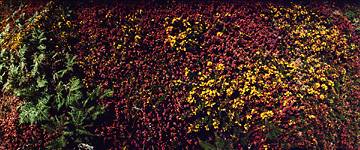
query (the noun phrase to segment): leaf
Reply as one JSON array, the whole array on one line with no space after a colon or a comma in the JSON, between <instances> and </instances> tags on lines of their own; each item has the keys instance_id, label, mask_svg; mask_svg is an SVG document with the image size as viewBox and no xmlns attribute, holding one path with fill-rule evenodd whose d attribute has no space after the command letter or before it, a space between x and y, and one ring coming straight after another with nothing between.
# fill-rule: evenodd
<instances>
[{"instance_id":1,"label":"leaf","mask_svg":"<svg viewBox=\"0 0 360 150\"><path fill-rule=\"evenodd\" d=\"M110 97L112 96L114 92L111 90L109 89L105 91L104 94L101 95L100 98L101 99L105 98Z\"/></svg>"},{"instance_id":2,"label":"leaf","mask_svg":"<svg viewBox=\"0 0 360 150\"><path fill-rule=\"evenodd\" d=\"M45 50L46 48L46 46L42 44L38 46L37 49L41 51Z\"/></svg>"},{"instance_id":3,"label":"leaf","mask_svg":"<svg viewBox=\"0 0 360 150\"><path fill-rule=\"evenodd\" d=\"M69 114L71 117L72 123L76 126L81 126L86 118L86 116L85 116L83 111L78 109L74 107L71 107L72 110L71 111Z\"/></svg>"},{"instance_id":4,"label":"leaf","mask_svg":"<svg viewBox=\"0 0 360 150\"><path fill-rule=\"evenodd\" d=\"M67 60L66 64L68 72L69 71L71 71L73 67L76 63L75 61L76 57L77 56L73 56L67 53L66 56L66 60Z\"/></svg>"},{"instance_id":5,"label":"leaf","mask_svg":"<svg viewBox=\"0 0 360 150\"><path fill-rule=\"evenodd\" d=\"M40 30L38 31L40 34L37 39L40 39L38 40L45 38L44 36L44 32L43 32ZM41 41L40 40L40 42L41 42Z\"/></svg>"},{"instance_id":6,"label":"leaf","mask_svg":"<svg viewBox=\"0 0 360 150\"><path fill-rule=\"evenodd\" d=\"M67 72L67 70L65 69L63 70L61 70L55 73L53 77L53 78L57 78L55 79L57 80L64 77L64 76Z\"/></svg>"},{"instance_id":7,"label":"leaf","mask_svg":"<svg viewBox=\"0 0 360 150\"><path fill-rule=\"evenodd\" d=\"M8 33L10 30L10 24L7 24L4 31Z\"/></svg>"},{"instance_id":8,"label":"leaf","mask_svg":"<svg viewBox=\"0 0 360 150\"><path fill-rule=\"evenodd\" d=\"M64 103L64 99L61 92L58 92L55 97L56 106L58 111L63 107Z\"/></svg>"},{"instance_id":9,"label":"leaf","mask_svg":"<svg viewBox=\"0 0 360 150\"><path fill-rule=\"evenodd\" d=\"M48 82L44 79L44 75L42 78L38 77L37 80L37 87L42 88L46 86Z\"/></svg>"},{"instance_id":10,"label":"leaf","mask_svg":"<svg viewBox=\"0 0 360 150\"><path fill-rule=\"evenodd\" d=\"M95 106L90 106L92 107L88 108L87 112L90 113L95 109Z\"/></svg>"},{"instance_id":11,"label":"leaf","mask_svg":"<svg viewBox=\"0 0 360 150\"><path fill-rule=\"evenodd\" d=\"M2 49L0 55L1 58L3 58L5 54L6 53L7 53L6 49Z\"/></svg>"},{"instance_id":12,"label":"leaf","mask_svg":"<svg viewBox=\"0 0 360 150\"><path fill-rule=\"evenodd\" d=\"M64 131L63 134L65 136L72 136L73 134L73 132L68 131Z\"/></svg>"},{"instance_id":13,"label":"leaf","mask_svg":"<svg viewBox=\"0 0 360 150\"><path fill-rule=\"evenodd\" d=\"M53 78L51 78L55 81L57 81L59 78L59 72L57 72L53 74Z\"/></svg>"},{"instance_id":14,"label":"leaf","mask_svg":"<svg viewBox=\"0 0 360 150\"><path fill-rule=\"evenodd\" d=\"M71 106L75 104L82 98L82 95L80 91L76 91L74 92L70 92L67 96L66 102L65 104L69 106Z\"/></svg>"},{"instance_id":15,"label":"leaf","mask_svg":"<svg viewBox=\"0 0 360 150\"><path fill-rule=\"evenodd\" d=\"M96 120L100 114L101 115L103 112L103 110L99 109L101 110L98 110L91 114L91 116L92 120Z\"/></svg>"},{"instance_id":16,"label":"leaf","mask_svg":"<svg viewBox=\"0 0 360 150\"><path fill-rule=\"evenodd\" d=\"M64 89L64 85L62 81L59 81L57 85L56 86L56 91L57 93L61 93Z\"/></svg>"},{"instance_id":17,"label":"leaf","mask_svg":"<svg viewBox=\"0 0 360 150\"><path fill-rule=\"evenodd\" d=\"M83 129L76 129L76 133L77 132L81 135L91 136L95 136L95 135L88 131Z\"/></svg>"},{"instance_id":18,"label":"leaf","mask_svg":"<svg viewBox=\"0 0 360 150\"><path fill-rule=\"evenodd\" d=\"M46 37L42 37L44 38L40 38L39 41L41 43L47 39Z\"/></svg>"},{"instance_id":19,"label":"leaf","mask_svg":"<svg viewBox=\"0 0 360 150\"><path fill-rule=\"evenodd\" d=\"M7 90L8 92L11 87L11 85L9 81L5 82L5 84L3 86L2 90L6 92Z\"/></svg>"},{"instance_id":20,"label":"leaf","mask_svg":"<svg viewBox=\"0 0 360 150\"><path fill-rule=\"evenodd\" d=\"M71 92L79 90L81 87L80 80L77 78L72 78L70 81L70 85L69 92Z\"/></svg>"}]
</instances>

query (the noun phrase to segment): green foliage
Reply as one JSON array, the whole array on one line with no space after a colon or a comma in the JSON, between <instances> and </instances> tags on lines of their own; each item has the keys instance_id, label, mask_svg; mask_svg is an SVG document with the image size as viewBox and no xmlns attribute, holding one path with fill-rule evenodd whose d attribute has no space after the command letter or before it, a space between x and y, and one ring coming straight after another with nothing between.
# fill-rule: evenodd
<instances>
[{"instance_id":1,"label":"green foliage","mask_svg":"<svg viewBox=\"0 0 360 150\"><path fill-rule=\"evenodd\" d=\"M99 87L89 92L83 87L79 76L74 69L76 64L75 60L75 56L65 50L61 51L53 51L46 46L49 42L46 33L36 26L35 28L25 33L20 48L16 51L10 51L1 47L0 58L0 81L3 91L14 95L24 100L24 104L19 107L19 122L22 124L38 124L44 127L48 131L60 135L49 146L50 149L54 149L74 147L77 144L91 142L93 135L90 130L96 120L104 111L104 107L96 104L96 100L100 98L104 98L112 95L112 91L108 90L102 92ZM11 30L15 30L21 32L24 25L19 20L19 25L12 29L8 25L0 35L0 44L5 40L4 36ZM34 17L28 19L27 23L31 22L37 16L37 12Z\"/></svg>"}]
</instances>

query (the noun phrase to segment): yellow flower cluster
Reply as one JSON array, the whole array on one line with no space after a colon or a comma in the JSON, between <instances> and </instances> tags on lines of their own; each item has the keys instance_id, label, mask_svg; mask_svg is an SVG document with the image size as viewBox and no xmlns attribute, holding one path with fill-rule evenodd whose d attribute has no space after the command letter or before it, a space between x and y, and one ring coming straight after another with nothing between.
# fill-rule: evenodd
<instances>
[{"instance_id":1,"label":"yellow flower cluster","mask_svg":"<svg viewBox=\"0 0 360 150\"><path fill-rule=\"evenodd\" d=\"M273 116L275 114L271 111L268 111L261 113L260 116L262 119L266 119Z\"/></svg>"},{"instance_id":2,"label":"yellow flower cluster","mask_svg":"<svg viewBox=\"0 0 360 150\"><path fill-rule=\"evenodd\" d=\"M229 131L235 128L245 133L255 129L269 130L268 123L278 126L285 124L291 126L299 123L298 119L288 119L298 111L303 111L302 117L308 120L315 121L319 116L312 115L321 107L327 108L337 100L341 76L347 73L343 66L339 65L340 59L335 59L330 57L346 58L350 54L350 50L357 47L349 43L348 37L341 35L338 27L329 25L329 22L325 19L320 17L301 6L296 5L291 8L270 7L273 13L267 14L262 14L261 17L274 18L275 26L287 32L288 36L279 38L282 44L279 48L281 55L275 55L264 58L262 55L268 51L260 48L254 55L259 57L251 62L242 62L235 66L229 66L224 63L217 63L209 61L203 62L205 67L200 69L195 78L186 78L181 83L191 87L184 103L189 106L190 114L189 118L195 118L188 127L188 132L198 132L203 130L207 131L212 130L223 132ZM222 32L215 32L217 36L224 36ZM185 68L185 76L189 75L189 69Z\"/></svg>"},{"instance_id":3,"label":"yellow flower cluster","mask_svg":"<svg viewBox=\"0 0 360 150\"><path fill-rule=\"evenodd\" d=\"M221 124L221 129L226 131L234 124L245 129L255 124L257 119L265 120L270 118L283 109L280 107L275 107L275 109L269 110L265 108L257 108L259 101L264 105L273 105L280 102L284 108L294 102L299 102L310 99L316 99L323 100L329 96L326 95L335 94L327 88L334 85L334 81L329 78L338 79L334 76L329 76L327 73L335 70L335 68L314 58L308 58L307 60L299 59L288 61L274 57L266 63L257 62L253 64L241 64L236 68L240 70L244 70L244 72L238 74L236 78L228 78L220 72L225 68L225 64L218 64L214 65L211 61L206 62L207 68L206 72L198 72L198 81L191 81L192 88L190 91L186 101L192 106L191 111L193 116L201 116L208 119L199 119L195 121L194 125L199 125L201 129L202 127L217 129ZM220 113L225 113L230 121L224 122L214 123L213 119L220 121ZM274 94L273 91L279 88L282 88L283 93ZM196 132L200 129L192 128L188 132ZM288 98L280 101L281 95ZM187 77L189 70L185 68L185 74ZM256 113L261 110L263 113ZM187 83L188 81L184 81L181 83Z\"/></svg>"},{"instance_id":4,"label":"yellow flower cluster","mask_svg":"<svg viewBox=\"0 0 360 150\"><path fill-rule=\"evenodd\" d=\"M299 5L295 5L292 7L286 8L270 6L271 13L275 20L275 24L278 28L286 30L290 33L290 39L288 39L287 47L286 48L290 50L292 54L304 57L308 57L314 54L327 53L332 54L333 51L336 56L348 57L350 45L346 45L348 41L346 37L340 35L340 32L337 26L325 27L331 24L328 20L323 18L322 16L318 16L316 13L310 12L304 7Z\"/></svg>"},{"instance_id":5,"label":"yellow flower cluster","mask_svg":"<svg viewBox=\"0 0 360 150\"><path fill-rule=\"evenodd\" d=\"M207 27L202 23L201 22L201 18L193 24L191 23L189 18L175 17L173 18L167 17L166 16L164 25L167 37L165 41L165 43L169 43L170 47L175 49L178 51L185 51L190 47L194 48L199 45L197 38L202 32L206 30Z\"/></svg>"},{"instance_id":6,"label":"yellow flower cluster","mask_svg":"<svg viewBox=\"0 0 360 150\"><path fill-rule=\"evenodd\" d=\"M224 65L220 63L216 66L216 68L214 69L219 70L224 70Z\"/></svg>"},{"instance_id":7,"label":"yellow flower cluster","mask_svg":"<svg viewBox=\"0 0 360 150\"><path fill-rule=\"evenodd\" d=\"M202 118L196 121L195 126L200 125L201 127L205 127L205 130L208 130L209 128L218 129L221 123L220 120L221 120L220 113L226 113L231 120L235 120L232 122L239 122L239 118L236 117L242 109L244 107L245 101L239 98L231 98L235 90L236 92L235 80L229 80L222 76L216 72L216 74L209 74L206 72L204 73L199 73L199 82L191 90L187 98L187 102L193 106L201 106L199 107L192 107L192 115L198 115L202 113L202 112L206 112ZM209 67L207 71L214 69L217 71L220 71L224 69L224 64L218 64L213 66L213 63L209 61L207 64ZM188 132L197 132L196 128L189 127L189 129L194 129ZM206 122L203 121L204 118L208 118ZM227 128L225 127L222 129L227 130ZM185 69L185 74L187 72ZM228 104L230 107L228 108Z\"/></svg>"}]
</instances>

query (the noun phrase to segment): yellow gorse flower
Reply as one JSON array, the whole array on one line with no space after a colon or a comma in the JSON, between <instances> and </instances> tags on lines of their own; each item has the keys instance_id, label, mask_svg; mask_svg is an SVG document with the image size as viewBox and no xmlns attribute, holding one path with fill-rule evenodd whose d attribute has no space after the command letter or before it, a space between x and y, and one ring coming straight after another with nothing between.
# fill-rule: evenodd
<instances>
[{"instance_id":1,"label":"yellow gorse flower","mask_svg":"<svg viewBox=\"0 0 360 150\"><path fill-rule=\"evenodd\" d=\"M266 119L273 116L275 114L271 111L268 111L261 113L260 116L262 119Z\"/></svg>"},{"instance_id":2,"label":"yellow gorse flower","mask_svg":"<svg viewBox=\"0 0 360 150\"><path fill-rule=\"evenodd\" d=\"M326 90L324 91L328 90L328 86L324 84L321 85L322 89Z\"/></svg>"},{"instance_id":3,"label":"yellow gorse flower","mask_svg":"<svg viewBox=\"0 0 360 150\"><path fill-rule=\"evenodd\" d=\"M315 83L314 86L315 89L318 89L320 87L320 83Z\"/></svg>"},{"instance_id":4,"label":"yellow gorse flower","mask_svg":"<svg viewBox=\"0 0 360 150\"><path fill-rule=\"evenodd\" d=\"M211 121L213 121L212 126L213 124L214 129L218 129L219 128L219 124L220 124L218 120L214 119Z\"/></svg>"},{"instance_id":5,"label":"yellow gorse flower","mask_svg":"<svg viewBox=\"0 0 360 150\"><path fill-rule=\"evenodd\" d=\"M334 82L330 80L329 79L328 84L329 86L334 87Z\"/></svg>"},{"instance_id":6,"label":"yellow gorse flower","mask_svg":"<svg viewBox=\"0 0 360 150\"><path fill-rule=\"evenodd\" d=\"M220 64L217 64L215 69L218 70L224 70L224 68L225 68L223 64L219 63Z\"/></svg>"},{"instance_id":7,"label":"yellow gorse flower","mask_svg":"<svg viewBox=\"0 0 360 150\"><path fill-rule=\"evenodd\" d=\"M189 72L189 70L186 66L185 71L185 76L188 76Z\"/></svg>"},{"instance_id":8,"label":"yellow gorse flower","mask_svg":"<svg viewBox=\"0 0 360 150\"><path fill-rule=\"evenodd\" d=\"M226 90L227 96L231 96L233 93L233 89L231 88L229 88Z\"/></svg>"}]
</instances>

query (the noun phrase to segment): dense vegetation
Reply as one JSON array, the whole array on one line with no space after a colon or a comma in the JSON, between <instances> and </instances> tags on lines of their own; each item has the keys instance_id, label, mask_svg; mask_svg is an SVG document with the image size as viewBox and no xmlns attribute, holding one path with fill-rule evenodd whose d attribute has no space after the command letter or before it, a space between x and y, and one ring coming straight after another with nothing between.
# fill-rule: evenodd
<instances>
[{"instance_id":1,"label":"dense vegetation","mask_svg":"<svg viewBox=\"0 0 360 150\"><path fill-rule=\"evenodd\" d=\"M237 2L184 2L148 3L112 2L52 1L48 2L14 1L1 1L0 51L0 83L1 87L0 110L0 149L73 149L78 147L84 149L172 149L177 148L186 149L265 149L271 148L344 149L359 149L360 98L359 88L359 30L359 7L347 5L340 7L329 2L300 4L296 3L256 2L249 3Z\"/></svg>"}]
</instances>

